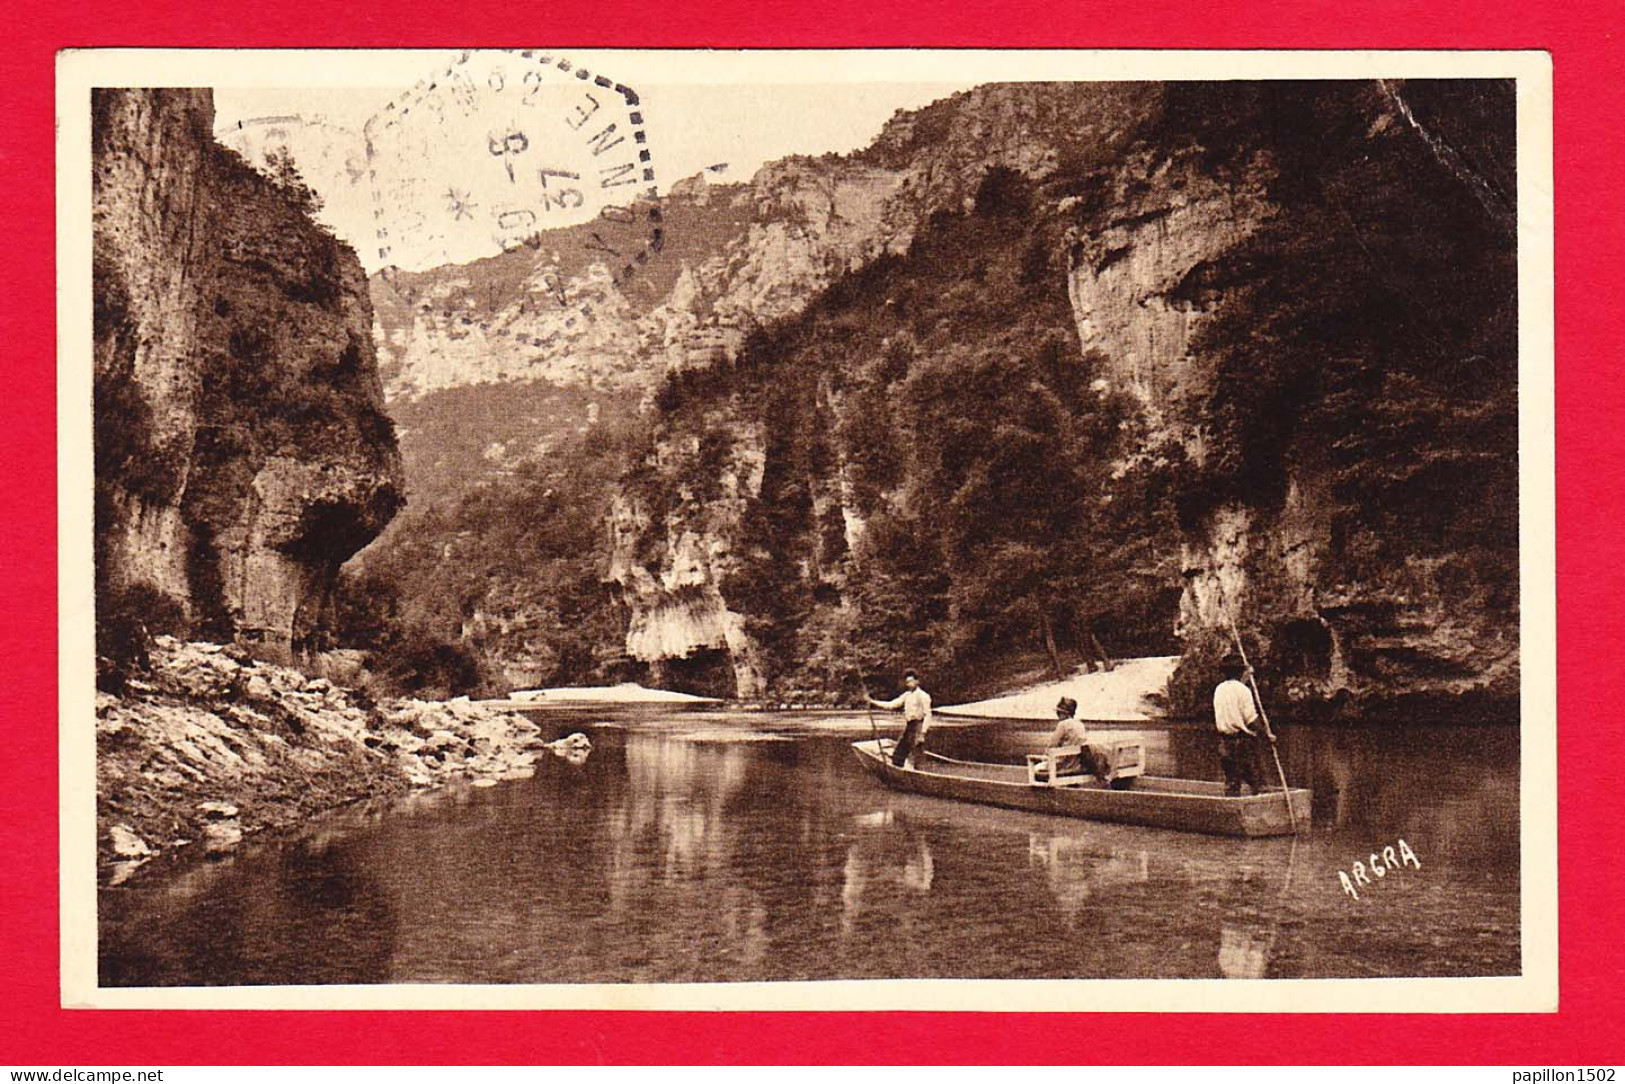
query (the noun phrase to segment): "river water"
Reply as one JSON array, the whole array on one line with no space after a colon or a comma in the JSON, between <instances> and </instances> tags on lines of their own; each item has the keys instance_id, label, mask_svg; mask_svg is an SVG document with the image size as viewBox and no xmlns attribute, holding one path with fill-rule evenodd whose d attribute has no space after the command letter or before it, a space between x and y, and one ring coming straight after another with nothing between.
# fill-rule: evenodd
<instances>
[{"instance_id":1,"label":"river water","mask_svg":"<svg viewBox=\"0 0 1625 1084\"><path fill-rule=\"evenodd\" d=\"M1290 782L1314 788L1314 832L1296 839L1249 841L1071 820L889 792L859 768L847 743L869 734L863 715L598 711L572 717L537 714L545 730L585 730L596 748L582 764L542 754L533 778L478 789L464 785L330 814L301 833L254 840L226 859L166 858L128 883L100 891L100 973L103 986L433 982L508 983L773 980L884 977L1324 977L1505 975L1519 972L1518 736L1515 726L1286 728L1281 745ZM1037 724L938 724L929 745L950 757L1016 761L1044 743ZM1220 778L1212 735L1199 727L1141 729L1153 774ZM1337 874L1402 840L1417 857L1347 894Z\"/></svg>"}]
</instances>

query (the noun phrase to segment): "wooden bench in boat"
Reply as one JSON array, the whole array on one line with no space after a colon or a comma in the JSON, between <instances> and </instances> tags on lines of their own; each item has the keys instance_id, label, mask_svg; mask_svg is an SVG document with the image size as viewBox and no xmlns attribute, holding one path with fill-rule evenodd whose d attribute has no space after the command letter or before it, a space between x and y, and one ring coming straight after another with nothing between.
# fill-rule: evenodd
<instances>
[{"instance_id":1,"label":"wooden bench in boat","mask_svg":"<svg viewBox=\"0 0 1625 1084\"><path fill-rule=\"evenodd\" d=\"M1048 748L1043 754L1027 754L1026 761L1028 783L1033 786L1046 787L1076 786L1088 782L1096 782L1096 776L1082 772L1062 774L1057 771L1059 760L1071 756L1081 756L1084 748L1079 745ZM1144 742L1130 740L1120 740L1109 743L1106 747L1110 768L1106 778L1100 782L1110 783L1116 780L1143 775L1145 762Z\"/></svg>"}]
</instances>

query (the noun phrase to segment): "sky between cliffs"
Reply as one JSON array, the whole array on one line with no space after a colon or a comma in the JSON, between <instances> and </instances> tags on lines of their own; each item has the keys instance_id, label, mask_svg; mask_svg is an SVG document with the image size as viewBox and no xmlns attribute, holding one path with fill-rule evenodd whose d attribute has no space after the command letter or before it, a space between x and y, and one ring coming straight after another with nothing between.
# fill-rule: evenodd
<instances>
[{"instance_id":1,"label":"sky between cliffs","mask_svg":"<svg viewBox=\"0 0 1625 1084\"><path fill-rule=\"evenodd\" d=\"M674 182L702 172L715 183L747 181L762 164L793 154L847 153L867 146L896 111L916 109L970 87L972 83L858 81L811 82L803 81L752 85L658 82L637 84L656 171L656 183L663 195ZM362 132L368 120L435 61L416 55L398 72L381 72L374 86L215 87L216 137L259 166L268 147L285 147L324 204L318 218L356 250L369 274L390 260L380 260L374 239L378 207L358 172L364 156ZM451 159L423 161L424 175L456 177L468 165ZM596 208L588 207L575 220L586 220ZM471 250L466 260L490 254ZM572 224L560 218L549 225Z\"/></svg>"}]
</instances>

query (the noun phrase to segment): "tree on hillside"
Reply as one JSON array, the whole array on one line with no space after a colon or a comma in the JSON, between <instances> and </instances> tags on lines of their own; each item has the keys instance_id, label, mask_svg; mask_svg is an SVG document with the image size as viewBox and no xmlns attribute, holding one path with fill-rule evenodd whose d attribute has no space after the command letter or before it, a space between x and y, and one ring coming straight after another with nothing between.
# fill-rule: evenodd
<instances>
[{"instance_id":1,"label":"tree on hillside","mask_svg":"<svg viewBox=\"0 0 1625 1084\"><path fill-rule=\"evenodd\" d=\"M318 214L324 205L321 197L306 182L289 148L278 145L268 149L264 154L262 171L299 209L309 216Z\"/></svg>"},{"instance_id":2,"label":"tree on hillside","mask_svg":"<svg viewBox=\"0 0 1625 1084\"><path fill-rule=\"evenodd\" d=\"M854 651L861 674L895 673L908 666L935 669L952 659L939 634L949 615L948 591L949 581L942 564L940 550L918 520L881 511L871 519L855 556L849 594L857 616L853 623L855 640Z\"/></svg>"}]
</instances>

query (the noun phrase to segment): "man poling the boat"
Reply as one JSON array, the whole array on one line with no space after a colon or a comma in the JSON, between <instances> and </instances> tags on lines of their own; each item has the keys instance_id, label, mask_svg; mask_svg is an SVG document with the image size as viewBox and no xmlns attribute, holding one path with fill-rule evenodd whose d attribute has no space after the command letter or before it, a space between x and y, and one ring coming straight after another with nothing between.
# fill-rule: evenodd
<instances>
[{"instance_id":1,"label":"man poling the boat","mask_svg":"<svg viewBox=\"0 0 1625 1084\"><path fill-rule=\"evenodd\" d=\"M1243 680L1249 667L1239 654L1229 653L1219 664L1223 680L1216 686L1213 699L1215 726L1219 736L1219 756L1225 779L1225 795L1232 797L1240 796L1242 784L1247 785L1253 794L1264 794L1264 771L1261 757L1260 741L1266 737L1272 743L1276 740L1273 733L1261 734L1251 728L1260 720L1260 713L1251 688Z\"/></svg>"},{"instance_id":2,"label":"man poling the boat","mask_svg":"<svg viewBox=\"0 0 1625 1084\"><path fill-rule=\"evenodd\" d=\"M865 696L871 706L887 710L902 710L905 722L904 732L893 750L892 761L894 766L901 767L913 761L913 756L922 743L931 721L931 699L928 693L921 687L917 673L911 669L904 674L905 691L891 701L881 701Z\"/></svg>"}]
</instances>

